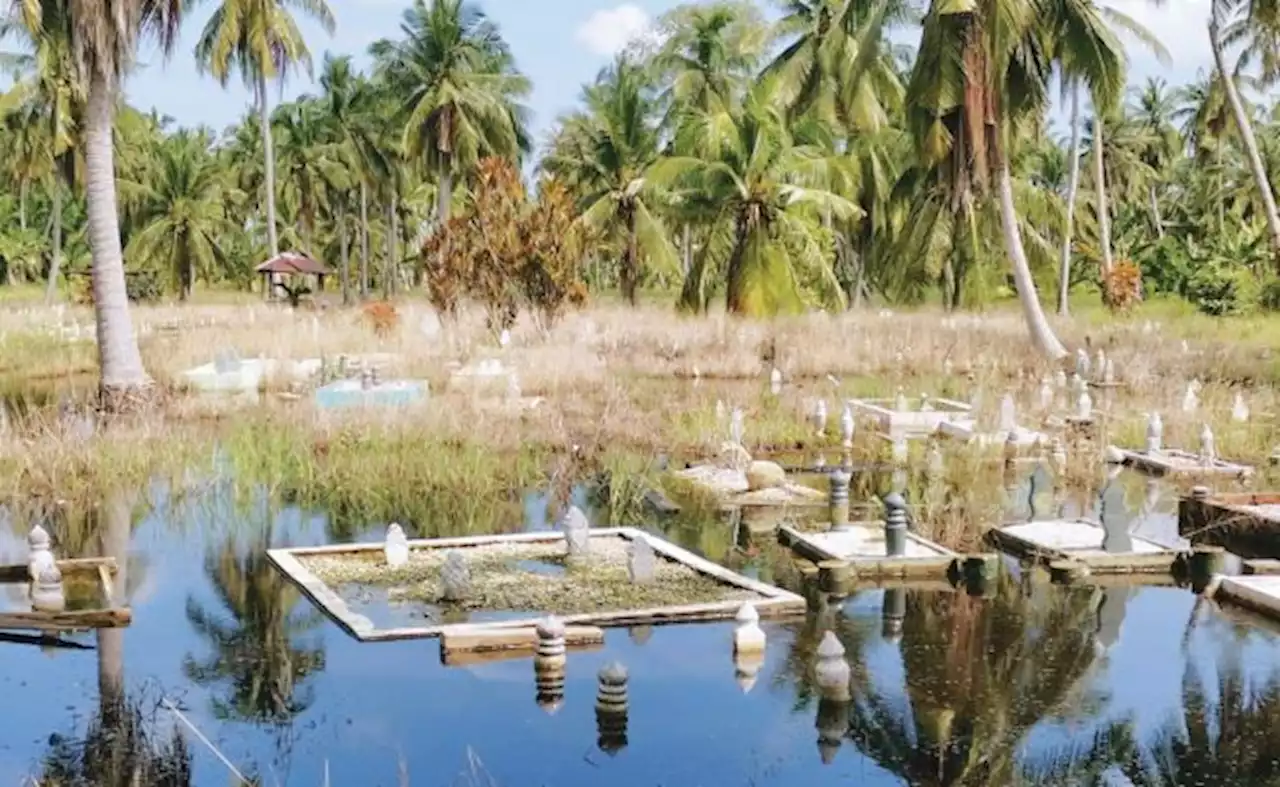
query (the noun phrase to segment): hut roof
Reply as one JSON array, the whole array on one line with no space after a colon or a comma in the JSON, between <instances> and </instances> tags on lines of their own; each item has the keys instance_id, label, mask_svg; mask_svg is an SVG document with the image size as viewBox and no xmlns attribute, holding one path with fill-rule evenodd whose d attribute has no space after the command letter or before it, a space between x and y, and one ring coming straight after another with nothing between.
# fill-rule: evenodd
<instances>
[{"instance_id":1,"label":"hut roof","mask_svg":"<svg viewBox=\"0 0 1280 787\"><path fill-rule=\"evenodd\" d=\"M257 266L255 270L259 273L270 274L298 274L329 275L330 272L325 265L301 253L292 251L282 253Z\"/></svg>"}]
</instances>

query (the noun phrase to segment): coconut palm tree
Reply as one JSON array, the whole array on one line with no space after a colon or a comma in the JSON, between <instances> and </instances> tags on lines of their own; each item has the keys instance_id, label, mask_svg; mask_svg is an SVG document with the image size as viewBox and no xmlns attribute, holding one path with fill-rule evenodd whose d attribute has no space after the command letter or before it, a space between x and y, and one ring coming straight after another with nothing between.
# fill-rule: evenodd
<instances>
[{"instance_id":1,"label":"coconut palm tree","mask_svg":"<svg viewBox=\"0 0 1280 787\"><path fill-rule=\"evenodd\" d=\"M423 163L438 175L437 222L442 227L448 220L455 178L467 174L480 158L487 156L515 157L528 147L524 108L518 103L531 91L529 81L517 71L513 57L497 26L475 6L462 0L416 0L403 14L401 40L382 39L371 46L378 74L386 83L389 95L396 98L399 119L403 122L402 148L406 157Z\"/></svg>"},{"instance_id":2,"label":"coconut palm tree","mask_svg":"<svg viewBox=\"0 0 1280 787\"><path fill-rule=\"evenodd\" d=\"M653 208L654 190L647 180L647 171L658 161L660 139L655 94L646 71L623 54L585 92L586 110L564 121L561 138L541 164L545 171L564 180L578 195L582 225L610 240L620 251L619 279L623 296L632 306L636 304L642 259L651 267L673 274L677 268L675 252L658 213Z\"/></svg>"},{"instance_id":3,"label":"coconut palm tree","mask_svg":"<svg viewBox=\"0 0 1280 787\"><path fill-rule=\"evenodd\" d=\"M132 235L127 248L130 256L162 264L174 276L181 300L189 297L197 272L209 278L225 257L221 238L231 229L224 206L233 197L227 177L210 151L210 139L200 132L192 133L185 130L166 140L159 148L157 172L143 183L121 182L121 190L136 207L140 229Z\"/></svg>"},{"instance_id":4,"label":"coconut palm tree","mask_svg":"<svg viewBox=\"0 0 1280 787\"><path fill-rule=\"evenodd\" d=\"M265 202L268 245L272 257L279 253L276 211L275 166L268 87L274 81L283 84L292 69L301 68L310 76L312 68L310 52L290 10L295 9L318 22L331 35L335 29L334 16L325 0L223 0L206 25L196 46L195 56L198 67L214 76L224 88L233 74L238 72L254 93L257 105L265 168Z\"/></svg>"},{"instance_id":5,"label":"coconut palm tree","mask_svg":"<svg viewBox=\"0 0 1280 787\"><path fill-rule=\"evenodd\" d=\"M675 199L715 211L710 251L690 275L696 278L695 291L705 294L711 263L722 262L726 267L727 309L734 314L763 315L802 308L806 290L815 292L826 307L843 307L843 294L830 261L819 241L819 229L824 215L842 220L861 215L858 206L838 193L852 191L852 170L846 158L832 154L831 138L824 125L816 121L793 122L766 82L758 86L729 115L699 113L684 125L677 148L707 151L702 157L673 156L660 161L649 173L656 184L673 192Z\"/></svg>"},{"instance_id":6,"label":"coconut palm tree","mask_svg":"<svg viewBox=\"0 0 1280 787\"><path fill-rule=\"evenodd\" d=\"M69 13L71 49L86 100L81 125L84 149L89 241L92 255L91 279L95 311L103 403L109 410L125 406L152 386L144 367L132 324L126 288L114 168L113 123L123 79L132 67L140 39L154 38L167 56L172 51L186 4L181 0L67 0Z\"/></svg>"}]
</instances>

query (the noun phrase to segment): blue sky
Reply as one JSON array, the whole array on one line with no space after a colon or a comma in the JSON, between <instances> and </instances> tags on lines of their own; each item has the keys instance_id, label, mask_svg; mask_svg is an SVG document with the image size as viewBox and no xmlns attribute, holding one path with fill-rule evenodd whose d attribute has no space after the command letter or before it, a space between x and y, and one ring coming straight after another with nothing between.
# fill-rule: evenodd
<instances>
[{"instance_id":1,"label":"blue sky","mask_svg":"<svg viewBox=\"0 0 1280 787\"><path fill-rule=\"evenodd\" d=\"M590 80L631 37L644 31L646 24L678 3L673 0L556 0L548 3L531 0L486 0L480 5L502 27L522 70L532 78L535 90L530 102L535 115L535 131L539 141L559 113L572 108L583 83ZM170 63L164 65L154 55L128 86L130 101L141 108L154 107L185 124L208 124L221 129L246 112L249 92L236 82L224 90L211 79L197 75L190 53L201 28L212 12L212 0L206 0L197 7L186 24L178 50ZM1211 65L1205 30L1209 0L1170 0L1159 10L1148 0L1101 0L1112 7L1137 18L1158 34L1175 58L1170 68L1159 65L1153 58L1134 49L1132 82L1158 73L1172 83L1184 82ZM303 27L317 64L325 50L356 55L360 64L367 63L366 50L375 39L398 35L399 18L409 0L328 0L338 22L336 35L330 37L317 26L304 21ZM286 88L286 97L319 89L303 75Z\"/></svg>"}]
</instances>

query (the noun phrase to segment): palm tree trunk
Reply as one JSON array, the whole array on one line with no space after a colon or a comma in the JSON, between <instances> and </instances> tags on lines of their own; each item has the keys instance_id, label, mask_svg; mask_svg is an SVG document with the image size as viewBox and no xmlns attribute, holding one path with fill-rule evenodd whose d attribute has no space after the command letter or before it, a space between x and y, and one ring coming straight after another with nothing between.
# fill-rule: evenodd
<instances>
[{"instance_id":1,"label":"palm tree trunk","mask_svg":"<svg viewBox=\"0 0 1280 787\"><path fill-rule=\"evenodd\" d=\"M62 196L59 179L55 173L52 188L52 214L51 218L52 252L52 257L46 289L45 296L46 303L52 303L56 298L62 258Z\"/></svg>"},{"instance_id":2,"label":"palm tree trunk","mask_svg":"<svg viewBox=\"0 0 1280 787\"><path fill-rule=\"evenodd\" d=\"M367 299L369 292L369 271L370 241L368 207L368 191L366 182L361 178L360 189L360 214L361 230L360 235L361 251L360 274L360 296L362 300Z\"/></svg>"},{"instance_id":3,"label":"palm tree trunk","mask_svg":"<svg viewBox=\"0 0 1280 787\"><path fill-rule=\"evenodd\" d=\"M442 230L449 220L451 207L452 193L451 155L442 151L438 174L437 213L437 219L438 229Z\"/></svg>"},{"instance_id":4,"label":"palm tree trunk","mask_svg":"<svg viewBox=\"0 0 1280 787\"><path fill-rule=\"evenodd\" d=\"M628 215L628 234L620 272L620 284L623 296L632 307L637 306L637 274L638 256L637 218L635 209L631 208Z\"/></svg>"},{"instance_id":5,"label":"palm tree trunk","mask_svg":"<svg viewBox=\"0 0 1280 787\"><path fill-rule=\"evenodd\" d=\"M682 274L687 277L692 267L692 259L693 255L692 244L691 229L689 224L685 223L683 227L682 242Z\"/></svg>"},{"instance_id":6,"label":"palm tree trunk","mask_svg":"<svg viewBox=\"0 0 1280 787\"><path fill-rule=\"evenodd\" d=\"M394 193L388 207L390 219L389 236L388 246L390 251L389 260L389 287L391 295L398 295L399 277L399 261L400 235L398 201L398 197Z\"/></svg>"},{"instance_id":7,"label":"palm tree trunk","mask_svg":"<svg viewBox=\"0 0 1280 787\"><path fill-rule=\"evenodd\" d=\"M259 71L257 88L259 103L259 118L264 154L264 177L266 220L266 225L270 255L275 258L279 253L279 246L276 221L275 160L273 142L271 131L268 87L265 73ZM271 274L271 284L267 297L272 299L281 280L280 274Z\"/></svg>"},{"instance_id":8,"label":"palm tree trunk","mask_svg":"<svg viewBox=\"0 0 1280 787\"><path fill-rule=\"evenodd\" d=\"M345 208L340 208L338 217L340 237L341 279L342 302L344 306L349 306L351 302L350 269L349 229L345 220Z\"/></svg>"},{"instance_id":9,"label":"palm tree trunk","mask_svg":"<svg viewBox=\"0 0 1280 787\"><path fill-rule=\"evenodd\" d=\"M117 204L113 152L113 118L116 96L113 86L105 77L95 75L90 82L85 111L84 153L86 169L87 221L92 260L91 273L101 374L100 387L104 405L110 409L125 404L127 399L149 387L151 383L143 365L131 319L126 286Z\"/></svg>"},{"instance_id":10,"label":"palm tree trunk","mask_svg":"<svg viewBox=\"0 0 1280 787\"><path fill-rule=\"evenodd\" d=\"M1209 30L1210 41L1215 62L1242 141L1246 150L1253 176L1262 199L1274 252L1280 264L1280 213L1278 213L1275 199L1253 130L1230 72L1225 67L1225 56L1219 33L1218 20L1216 14L1210 19Z\"/></svg>"},{"instance_id":11,"label":"palm tree trunk","mask_svg":"<svg viewBox=\"0 0 1280 787\"><path fill-rule=\"evenodd\" d=\"M1073 240L1075 210L1080 178L1080 156L1081 134L1080 101L1081 88L1078 81L1072 85L1071 125L1071 141L1069 155L1069 175L1065 227L1060 267L1058 313L1062 316L1069 316L1069 296L1071 251Z\"/></svg>"},{"instance_id":12,"label":"palm tree trunk","mask_svg":"<svg viewBox=\"0 0 1280 787\"><path fill-rule=\"evenodd\" d=\"M385 236L386 255L383 273L382 290L384 299L389 298L391 294L394 265L394 253L395 235L393 227L394 217L394 205L389 201L385 207L387 228Z\"/></svg>"},{"instance_id":13,"label":"palm tree trunk","mask_svg":"<svg viewBox=\"0 0 1280 787\"><path fill-rule=\"evenodd\" d=\"M998 187L1002 228L1006 247L1010 257L1017 293L1034 343L1041 352L1055 362L1068 354L1052 330L1041 306L1021 238L1014 201L1011 175L1003 151L999 151Z\"/></svg>"},{"instance_id":14,"label":"palm tree trunk","mask_svg":"<svg viewBox=\"0 0 1280 787\"><path fill-rule=\"evenodd\" d=\"M1109 209L1105 173L1105 161L1104 122L1098 110L1095 106L1093 149L1094 175L1099 228L1099 237L1102 259L1102 273L1105 280L1111 273L1113 265Z\"/></svg>"},{"instance_id":15,"label":"palm tree trunk","mask_svg":"<svg viewBox=\"0 0 1280 787\"><path fill-rule=\"evenodd\" d=\"M27 202L29 186L25 177L20 181L19 188L19 214L20 228L25 231L27 228Z\"/></svg>"},{"instance_id":16,"label":"palm tree trunk","mask_svg":"<svg viewBox=\"0 0 1280 787\"><path fill-rule=\"evenodd\" d=\"M1164 235L1162 216L1160 210L1156 187L1153 183L1148 188L1149 206L1151 211L1154 228L1158 239L1163 239Z\"/></svg>"}]
</instances>

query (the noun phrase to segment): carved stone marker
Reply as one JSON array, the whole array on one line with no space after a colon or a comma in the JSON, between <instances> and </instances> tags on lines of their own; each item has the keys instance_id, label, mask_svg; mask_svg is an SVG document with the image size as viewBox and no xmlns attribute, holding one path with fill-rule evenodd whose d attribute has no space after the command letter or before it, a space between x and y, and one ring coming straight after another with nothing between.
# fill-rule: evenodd
<instances>
[{"instance_id":1,"label":"carved stone marker","mask_svg":"<svg viewBox=\"0 0 1280 787\"><path fill-rule=\"evenodd\" d=\"M849 529L849 491L852 475L842 468L837 468L829 474L830 491L829 496L829 507L831 527L832 531L840 531Z\"/></svg>"},{"instance_id":2,"label":"carved stone marker","mask_svg":"<svg viewBox=\"0 0 1280 787\"><path fill-rule=\"evenodd\" d=\"M28 536L29 555L28 560L29 576L33 582L45 571L51 567L56 568L56 561L50 547L50 537L47 531L41 526L37 524L32 529Z\"/></svg>"},{"instance_id":3,"label":"carved stone marker","mask_svg":"<svg viewBox=\"0 0 1280 787\"><path fill-rule=\"evenodd\" d=\"M1080 392L1077 403L1077 410L1076 414L1079 419L1088 419L1092 418L1093 409L1093 403L1088 391L1085 390Z\"/></svg>"},{"instance_id":4,"label":"carved stone marker","mask_svg":"<svg viewBox=\"0 0 1280 787\"><path fill-rule=\"evenodd\" d=\"M645 584L653 581L656 569L655 563L656 559L652 545L644 535L637 535L628 546L628 572L630 580L633 584Z\"/></svg>"},{"instance_id":5,"label":"carved stone marker","mask_svg":"<svg viewBox=\"0 0 1280 787\"><path fill-rule=\"evenodd\" d=\"M850 403L846 402L842 410L840 418L840 426L842 446L847 449L852 448L855 429L855 422L852 407Z\"/></svg>"},{"instance_id":6,"label":"carved stone marker","mask_svg":"<svg viewBox=\"0 0 1280 787\"><path fill-rule=\"evenodd\" d=\"M730 438L732 442L738 445L743 445L744 429L744 416L743 411L739 408L735 407L732 412L730 419Z\"/></svg>"},{"instance_id":7,"label":"carved stone marker","mask_svg":"<svg viewBox=\"0 0 1280 787\"><path fill-rule=\"evenodd\" d=\"M42 612L56 613L64 610L66 605L61 573L55 564L51 563L43 567L31 586L31 594L32 606L35 611Z\"/></svg>"},{"instance_id":8,"label":"carved stone marker","mask_svg":"<svg viewBox=\"0 0 1280 787\"><path fill-rule=\"evenodd\" d=\"M776 396L780 394L782 386L782 375L780 371L777 367L772 367L770 374L770 391L772 395Z\"/></svg>"},{"instance_id":9,"label":"carved stone marker","mask_svg":"<svg viewBox=\"0 0 1280 787\"><path fill-rule=\"evenodd\" d=\"M1242 393L1237 391L1234 398L1232 412L1232 419L1236 422L1248 422L1250 414L1249 409L1245 401Z\"/></svg>"},{"instance_id":10,"label":"carved stone marker","mask_svg":"<svg viewBox=\"0 0 1280 787\"><path fill-rule=\"evenodd\" d=\"M384 554L387 567L393 568L401 566L408 562L409 554L409 549L407 537L398 523L392 523L388 527L384 545Z\"/></svg>"},{"instance_id":11,"label":"carved stone marker","mask_svg":"<svg viewBox=\"0 0 1280 787\"><path fill-rule=\"evenodd\" d=\"M900 386L896 391L894 406L894 410L898 412L905 412L909 410L909 405L903 390Z\"/></svg>"},{"instance_id":12,"label":"carved stone marker","mask_svg":"<svg viewBox=\"0 0 1280 787\"><path fill-rule=\"evenodd\" d=\"M470 570L465 558L461 552L455 550L447 553L441 572L441 600L450 603L462 602L470 592L471 584Z\"/></svg>"},{"instance_id":13,"label":"carved stone marker","mask_svg":"<svg viewBox=\"0 0 1280 787\"><path fill-rule=\"evenodd\" d=\"M1016 407L1012 395L1006 394L1002 399L999 413L998 432L1014 432L1017 428L1017 424Z\"/></svg>"},{"instance_id":14,"label":"carved stone marker","mask_svg":"<svg viewBox=\"0 0 1280 787\"><path fill-rule=\"evenodd\" d=\"M812 415L812 423L816 435L821 438L825 435L828 416L827 405L824 399L820 399L816 401Z\"/></svg>"},{"instance_id":15,"label":"carved stone marker","mask_svg":"<svg viewBox=\"0 0 1280 787\"><path fill-rule=\"evenodd\" d=\"M886 557L900 557L905 555L906 547L907 518L906 513L906 501L900 492L893 492L884 499L885 513L884 527L885 531Z\"/></svg>"},{"instance_id":16,"label":"carved stone marker","mask_svg":"<svg viewBox=\"0 0 1280 787\"><path fill-rule=\"evenodd\" d=\"M589 551L590 533L590 524L585 514L576 506L570 506L557 525L564 532L566 541L566 553L569 558L574 559L585 557Z\"/></svg>"},{"instance_id":17,"label":"carved stone marker","mask_svg":"<svg viewBox=\"0 0 1280 787\"><path fill-rule=\"evenodd\" d=\"M1145 452L1148 454L1158 454L1162 452L1163 427L1162 420L1158 412L1149 415L1146 436Z\"/></svg>"},{"instance_id":18,"label":"carved stone marker","mask_svg":"<svg viewBox=\"0 0 1280 787\"><path fill-rule=\"evenodd\" d=\"M1215 463L1217 458L1216 449L1216 441L1213 432L1208 423L1205 423L1200 433L1201 455L1202 460L1205 465L1211 465Z\"/></svg>"},{"instance_id":19,"label":"carved stone marker","mask_svg":"<svg viewBox=\"0 0 1280 787\"><path fill-rule=\"evenodd\" d=\"M1038 395L1038 403L1040 411L1048 411L1052 408L1055 397L1055 393L1050 378L1046 377L1042 380Z\"/></svg>"}]
</instances>

